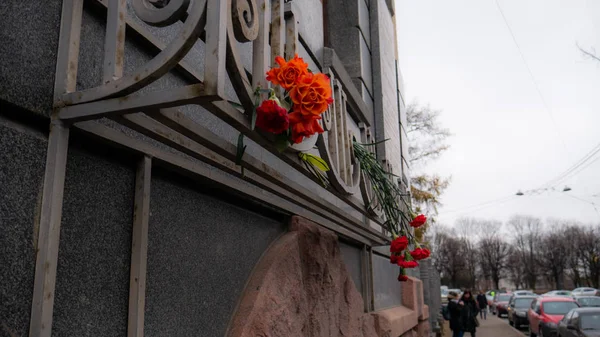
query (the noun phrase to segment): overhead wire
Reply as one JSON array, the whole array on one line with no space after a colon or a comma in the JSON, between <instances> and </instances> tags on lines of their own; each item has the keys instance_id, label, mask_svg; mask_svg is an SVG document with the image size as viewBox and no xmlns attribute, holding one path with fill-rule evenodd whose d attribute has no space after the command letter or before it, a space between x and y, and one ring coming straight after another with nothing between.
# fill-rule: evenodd
<instances>
[{"instance_id":1,"label":"overhead wire","mask_svg":"<svg viewBox=\"0 0 600 337\"><path fill-rule=\"evenodd\" d=\"M524 55L513 31L498 1L499 0L495 0L496 5L507 28L510 34L524 65L528 72L532 82L543 105L552 122L556 132L560 135L560 139L564 149L565 153L568 153L566 145L562 136L561 131L558 127L553 115L552 111L549 106L541 91L533 73Z\"/></svg>"},{"instance_id":2,"label":"overhead wire","mask_svg":"<svg viewBox=\"0 0 600 337\"><path fill-rule=\"evenodd\" d=\"M565 171L554 178L544 184L539 188L549 187L553 187L557 185L562 181L566 180L570 176L572 176L572 172L588 162L589 160L593 159L596 154L600 152L600 143L599 143L593 148L574 164L569 168ZM586 168L593 163L599 159L600 157L595 158L592 162L585 166L580 170L577 173Z\"/></svg>"},{"instance_id":3,"label":"overhead wire","mask_svg":"<svg viewBox=\"0 0 600 337\"><path fill-rule=\"evenodd\" d=\"M510 200L517 197L518 196L512 195L511 196L507 196L505 197L492 200L481 203L476 204L467 206L452 210L440 213L439 215L444 215L452 213L461 212L465 212L470 210L473 211L472 209L476 207L475 211L492 206L497 204L501 204Z\"/></svg>"}]
</instances>

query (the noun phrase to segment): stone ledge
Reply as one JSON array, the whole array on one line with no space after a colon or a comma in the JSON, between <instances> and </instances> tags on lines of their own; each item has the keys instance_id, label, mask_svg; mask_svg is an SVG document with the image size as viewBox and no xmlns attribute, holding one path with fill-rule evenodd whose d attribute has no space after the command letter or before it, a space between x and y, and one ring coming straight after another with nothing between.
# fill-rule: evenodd
<instances>
[{"instance_id":1,"label":"stone ledge","mask_svg":"<svg viewBox=\"0 0 600 337\"><path fill-rule=\"evenodd\" d=\"M375 327L379 337L394 337L402 335L408 331L412 331L418 324L418 317L416 312L404 306L401 306L387 309L372 313L375 320Z\"/></svg>"}]
</instances>

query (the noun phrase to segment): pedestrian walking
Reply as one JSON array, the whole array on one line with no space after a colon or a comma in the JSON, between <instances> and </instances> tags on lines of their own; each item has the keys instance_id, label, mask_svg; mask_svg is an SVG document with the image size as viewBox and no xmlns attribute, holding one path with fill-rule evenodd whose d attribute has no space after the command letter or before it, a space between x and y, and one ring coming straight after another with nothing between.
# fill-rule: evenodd
<instances>
[{"instance_id":1,"label":"pedestrian walking","mask_svg":"<svg viewBox=\"0 0 600 337\"><path fill-rule=\"evenodd\" d=\"M452 337L463 337L462 325L462 313L464 305L464 302L458 300L458 295L456 292L450 291L447 296L448 300L448 310L450 318L449 320L450 324L450 329L452 332Z\"/></svg>"},{"instance_id":2,"label":"pedestrian walking","mask_svg":"<svg viewBox=\"0 0 600 337\"><path fill-rule=\"evenodd\" d=\"M487 318L487 308L488 304L487 302L487 298L485 294L481 289L478 294L476 299L479 307L480 312L480 318L484 319L485 321Z\"/></svg>"},{"instance_id":3,"label":"pedestrian walking","mask_svg":"<svg viewBox=\"0 0 600 337\"><path fill-rule=\"evenodd\" d=\"M463 295L459 303L462 303L461 316L462 329L463 333L468 332L471 334L471 337L476 337L476 329L479 324L477 317L479 312L479 307L477 303L473 297L470 290L466 290Z\"/></svg>"}]
</instances>

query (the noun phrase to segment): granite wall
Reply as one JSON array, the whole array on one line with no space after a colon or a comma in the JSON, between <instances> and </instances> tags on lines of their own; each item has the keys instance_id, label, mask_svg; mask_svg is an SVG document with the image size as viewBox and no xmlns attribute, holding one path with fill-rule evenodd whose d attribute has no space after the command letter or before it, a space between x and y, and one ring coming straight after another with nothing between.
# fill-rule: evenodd
<instances>
[{"instance_id":1,"label":"granite wall","mask_svg":"<svg viewBox=\"0 0 600 337\"><path fill-rule=\"evenodd\" d=\"M269 245L285 231L286 215L235 198L211 187L209 182L189 181L174 173L155 169L152 177L145 332L147 336L189 335L214 336L223 335L252 268ZM0 337L7 334L28 335L35 261L38 217L44 170L49 118L51 112L62 0L9 0L0 3L0 104ZM70 141L58 262L53 331L54 336L121 336L126 334L128 302L132 212L136 157L92 141L84 135L73 133ZM322 65L322 49L326 44L336 49L366 103L373 108L378 87L389 85L376 113L397 126L402 117L392 105L403 106L396 94L402 86L389 84L402 77L394 69L393 45L381 46L394 37L392 15L384 0L328 0L328 7L322 8L320 0L309 0L310 6L298 6L301 44L299 52L315 70ZM77 88L82 89L99 84L102 65L105 10L94 1L85 1ZM247 151L306 187L312 189L353 216L362 219L362 215L327 191L248 139ZM191 83L203 78L204 45L200 40L184 60L195 69L198 78L192 79L177 71L173 71L143 90L152 90ZM127 30L125 71L130 72L151 59L158 50ZM363 276L368 270L362 263L362 250L353 244L341 244L342 256L352 281L359 292L368 291L371 284L363 284ZM237 141L237 131L202 108L185 106L183 112L231 143ZM392 266L386 260L385 272L378 277L377 291L397 298L376 304L380 308L399 305L399 290ZM177 34L180 24L164 28L145 27L161 42L168 42ZM252 61L249 44L238 44L243 62L248 69ZM146 141L169 151L174 151L126 128L118 127L130 136ZM383 58L381 71L375 67L374 54ZM226 90L232 100L238 100L229 82ZM399 147L386 148L385 158L397 159L386 154L399 151ZM116 127L114 122L103 120L104 124ZM257 194L264 192L254 185Z\"/></svg>"},{"instance_id":2,"label":"granite wall","mask_svg":"<svg viewBox=\"0 0 600 337\"><path fill-rule=\"evenodd\" d=\"M35 216L39 211L41 191L42 189L47 141L43 133L22 126L6 119L0 115L0 336L7 336L9 330L17 335L27 335L32 298L35 261L35 248L37 229L37 224Z\"/></svg>"},{"instance_id":3,"label":"granite wall","mask_svg":"<svg viewBox=\"0 0 600 337\"><path fill-rule=\"evenodd\" d=\"M216 198L206 184L185 180L163 171L154 174L152 179L149 229L145 325L145 336L224 336L231 315L252 269L267 247L285 231L284 220L281 216L266 217L263 209L254 206L251 211Z\"/></svg>"}]
</instances>

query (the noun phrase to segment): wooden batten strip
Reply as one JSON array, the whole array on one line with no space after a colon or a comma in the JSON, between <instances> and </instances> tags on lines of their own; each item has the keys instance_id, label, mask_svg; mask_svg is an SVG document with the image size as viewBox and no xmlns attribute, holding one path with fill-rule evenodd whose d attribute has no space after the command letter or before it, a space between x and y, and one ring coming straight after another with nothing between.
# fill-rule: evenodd
<instances>
[{"instance_id":1,"label":"wooden batten strip","mask_svg":"<svg viewBox=\"0 0 600 337\"><path fill-rule=\"evenodd\" d=\"M133 211L132 245L130 275L129 309L128 316L128 337L144 337L144 320L145 298L148 242L148 230L150 199L151 171L152 161L150 157L144 156L139 163L136 174L135 197Z\"/></svg>"}]
</instances>

